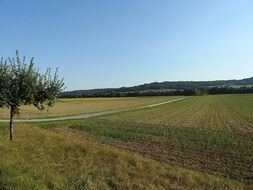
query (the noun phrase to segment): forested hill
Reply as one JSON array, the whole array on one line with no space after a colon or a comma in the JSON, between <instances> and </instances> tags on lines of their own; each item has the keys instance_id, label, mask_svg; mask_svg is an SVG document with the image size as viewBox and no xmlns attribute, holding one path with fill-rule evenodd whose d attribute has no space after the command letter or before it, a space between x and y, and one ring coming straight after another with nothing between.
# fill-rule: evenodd
<instances>
[{"instance_id":1,"label":"forested hill","mask_svg":"<svg viewBox=\"0 0 253 190\"><path fill-rule=\"evenodd\" d=\"M205 81L175 81L169 82L171 81L157 82L149 83L131 87L111 88L99 89L83 90L79 90L64 92L61 95L61 97L85 97L108 96L120 96L126 94L131 95L132 93L133 97L136 93L143 93L148 95L151 92L156 92L181 91L185 91L183 90L189 91L201 88L212 88L217 87L222 88L226 88L230 87L235 88L249 86L253 87L253 77L249 78L247 78L239 80L227 80Z\"/></svg>"}]
</instances>

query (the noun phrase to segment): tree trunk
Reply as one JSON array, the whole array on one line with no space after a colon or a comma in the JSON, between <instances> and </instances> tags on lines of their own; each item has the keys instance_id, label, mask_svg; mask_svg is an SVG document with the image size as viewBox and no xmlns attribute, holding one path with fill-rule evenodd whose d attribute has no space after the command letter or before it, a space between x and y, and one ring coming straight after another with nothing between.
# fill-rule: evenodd
<instances>
[{"instance_id":1,"label":"tree trunk","mask_svg":"<svg viewBox=\"0 0 253 190\"><path fill-rule=\"evenodd\" d=\"M11 105L10 114L10 123L9 127L10 137L10 141L12 141L13 137L13 121L14 113L14 109Z\"/></svg>"}]
</instances>

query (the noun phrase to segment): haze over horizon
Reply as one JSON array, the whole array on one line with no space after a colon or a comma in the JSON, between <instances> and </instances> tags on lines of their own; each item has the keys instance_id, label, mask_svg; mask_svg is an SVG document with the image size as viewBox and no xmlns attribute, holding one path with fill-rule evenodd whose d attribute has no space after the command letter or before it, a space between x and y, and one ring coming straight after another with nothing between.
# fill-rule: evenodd
<instances>
[{"instance_id":1,"label":"haze over horizon","mask_svg":"<svg viewBox=\"0 0 253 190\"><path fill-rule=\"evenodd\" d=\"M108 88L115 88L125 86L133 86L145 83L167 81L197 81L239 79L253 77L253 11L253 1L249 0L238 1L234 0L210 0L206 1L196 0L191 1L181 0L177 1L157 0L137 0L121 1L113 0L103 1L99 0L87 1L80 0L55 2L44 0L33 1L29 0L20 1L16 0L0 0L0 21L2 25L0 32L0 57L15 57L15 49L28 58L35 56L36 66L43 70L49 67L54 68L58 67L60 76L64 77L67 88L66 90Z\"/></svg>"}]
</instances>

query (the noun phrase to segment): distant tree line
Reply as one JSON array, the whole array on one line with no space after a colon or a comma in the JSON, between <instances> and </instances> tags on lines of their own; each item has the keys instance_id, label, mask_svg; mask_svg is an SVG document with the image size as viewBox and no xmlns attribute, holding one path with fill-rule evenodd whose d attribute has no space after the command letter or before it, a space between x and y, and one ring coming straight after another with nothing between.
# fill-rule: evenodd
<instances>
[{"instance_id":1,"label":"distant tree line","mask_svg":"<svg viewBox=\"0 0 253 190\"><path fill-rule=\"evenodd\" d=\"M184 89L182 91L181 89L177 90L158 90L140 91L120 92L110 89L112 90L107 90L89 91L81 93L75 93L75 91L72 91L72 93L63 93L59 96L62 98L80 98L101 97L129 97L150 96L175 96L179 95L188 96L200 96L210 94L210 95L219 94L244 94L253 93L253 87L237 87L239 88L231 87L210 87L208 88Z\"/></svg>"},{"instance_id":2,"label":"distant tree line","mask_svg":"<svg viewBox=\"0 0 253 190\"><path fill-rule=\"evenodd\" d=\"M238 80L228 80L206 81L175 81L155 82L131 87L111 88L100 89L82 90L78 90L65 92L61 93L60 97L70 98L77 97L124 97L129 96L127 97L138 96L164 96L183 95L187 96L192 95L218 94L252 93L252 88L248 87L253 84L253 77L249 78ZM233 86L234 88L230 87Z\"/></svg>"},{"instance_id":3,"label":"distant tree line","mask_svg":"<svg viewBox=\"0 0 253 190\"><path fill-rule=\"evenodd\" d=\"M212 87L214 88L209 88L208 90L208 94L248 94L253 93L253 87L242 87L238 88L230 87Z\"/></svg>"}]
</instances>

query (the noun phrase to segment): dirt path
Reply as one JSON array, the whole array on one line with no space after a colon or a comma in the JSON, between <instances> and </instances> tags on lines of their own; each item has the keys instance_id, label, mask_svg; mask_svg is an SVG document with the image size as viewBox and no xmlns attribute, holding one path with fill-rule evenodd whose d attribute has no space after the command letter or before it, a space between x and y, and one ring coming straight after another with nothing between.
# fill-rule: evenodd
<instances>
[{"instance_id":1,"label":"dirt path","mask_svg":"<svg viewBox=\"0 0 253 190\"><path fill-rule=\"evenodd\" d=\"M69 120L84 119L89 118L106 115L110 114L123 112L128 111L138 110L141 109L154 107L170 103L179 101L184 99L187 97L183 97L181 98L180 98L168 101L158 103L149 105L142 106L138 107L121 109L115 110L105 111L93 113L91 113L75 116L68 116L52 118L34 119L22 119L14 120L14 122L40 122L57 121ZM9 120L0 120L0 122L9 122Z\"/></svg>"}]
</instances>

